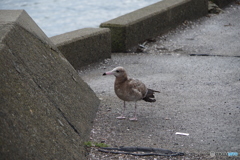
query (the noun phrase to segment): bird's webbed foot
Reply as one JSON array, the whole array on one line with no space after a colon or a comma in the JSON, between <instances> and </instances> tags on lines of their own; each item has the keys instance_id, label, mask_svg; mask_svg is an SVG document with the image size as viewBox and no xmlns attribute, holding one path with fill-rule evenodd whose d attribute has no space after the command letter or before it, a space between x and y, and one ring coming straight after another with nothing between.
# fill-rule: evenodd
<instances>
[{"instance_id":1,"label":"bird's webbed foot","mask_svg":"<svg viewBox=\"0 0 240 160\"><path fill-rule=\"evenodd\" d=\"M129 118L130 121L137 121L137 117L133 117L135 118Z\"/></svg>"},{"instance_id":2,"label":"bird's webbed foot","mask_svg":"<svg viewBox=\"0 0 240 160\"><path fill-rule=\"evenodd\" d=\"M123 120L121 119L126 119L126 117L124 116L120 116L116 117L118 119Z\"/></svg>"}]
</instances>

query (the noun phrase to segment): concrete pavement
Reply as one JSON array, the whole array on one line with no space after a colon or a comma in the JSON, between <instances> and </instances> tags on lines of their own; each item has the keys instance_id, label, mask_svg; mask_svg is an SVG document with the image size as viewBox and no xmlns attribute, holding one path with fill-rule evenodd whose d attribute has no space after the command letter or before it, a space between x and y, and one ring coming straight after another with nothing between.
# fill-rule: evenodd
<instances>
[{"instance_id":1,"label":"concrete pavement","mask_svg":"<svg viewBox=\"0 0 240 160\"><path fill-rule=\"evenodd\" d=\"M205 158L212 158L210 152L222 153L231 152L240 152L240 53L240 6L235 4L224 9L224 13L208 17L204 17L194 22L188 22L166 35L157 38L155 43L145 44L145 48L144 53L113 54L112 58L79 71L81 76L90 86L101 100L101 104L94 123L94 127L91 134L92 141L99 142L103 142L111 146L132 146L162 148L186 153L184 158L188 159ZM123 66L127 71L130 77L136 78L144 82L148 87L162 91L156 95L157 102L153 103L149 103L142 101L138 102L138 121L134 122L127 120L117 120L116 117L120 114L123 103L115 94L113 89L114 77L108 76L102 76L102 73L117 66ZM138 157L126 155L103 154L93 148L88 159L138 159ZM126 117L130 117L134 112L134 103L127 103ZM175 132L180 132L189 133L189 136L176 135ZM144 159L159 159L164 157L140 157ZM217 155L213 158L227 158L223 155ZM180 159L184 157L176 157L172 159Z\"/></svg>"}]
</instances>

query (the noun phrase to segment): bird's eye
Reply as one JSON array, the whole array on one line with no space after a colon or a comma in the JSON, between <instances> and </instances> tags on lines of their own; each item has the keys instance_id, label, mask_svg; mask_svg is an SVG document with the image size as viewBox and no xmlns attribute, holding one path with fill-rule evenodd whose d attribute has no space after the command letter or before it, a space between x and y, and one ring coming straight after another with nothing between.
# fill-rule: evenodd
<instances>
[{"instance_id":1,"label":"bird's eye","mask_svg":"<svg viewBox=\"0 0 240 160\"><path fill-rule=\"evenodd\" d=\"M115 71L118 73L121 71L117 70Z\"/></svg>"}]
</instances>

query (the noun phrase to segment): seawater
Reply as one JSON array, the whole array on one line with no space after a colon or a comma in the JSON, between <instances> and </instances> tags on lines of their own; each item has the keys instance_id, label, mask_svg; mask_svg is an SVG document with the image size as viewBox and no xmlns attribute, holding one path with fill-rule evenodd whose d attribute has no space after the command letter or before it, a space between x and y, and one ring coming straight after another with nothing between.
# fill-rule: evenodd
<instances>
[{"instance_id":1,"label":"seawater","mask_svg":"<svg viewBox=\"0 0 240 160\"><path fill-rule=\"evenodd\" d=\"M7 9L15 10L20 9L24 9L38 25L45 33L49 37L57 35L75 30L88 27L98 27L101 23L125 14L160 1L160 0L106 0L40 0L0 0L0 10Z\"/></svg>"}]
</instances>

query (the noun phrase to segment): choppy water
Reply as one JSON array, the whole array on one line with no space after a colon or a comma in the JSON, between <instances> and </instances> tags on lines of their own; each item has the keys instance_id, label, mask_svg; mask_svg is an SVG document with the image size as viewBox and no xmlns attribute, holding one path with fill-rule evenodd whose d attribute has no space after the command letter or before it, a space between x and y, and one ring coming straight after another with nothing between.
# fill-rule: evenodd
<instances>
[{"instance_id":1,"label":"choppy water","mask_svg":"<svg viewBox=\"0 0 240 160\"><path fill-rule=\"evenodd\" d=\"M0 0L0 9L23 9L27 11L27 12L45 33L49 37L61 34L67 32L83 28L90 27L99 27L99 24L106 21L117 17L138 9L149 5L157 2L162 0L109 0L40 0Z\"/></svg>"}]
</instances>

